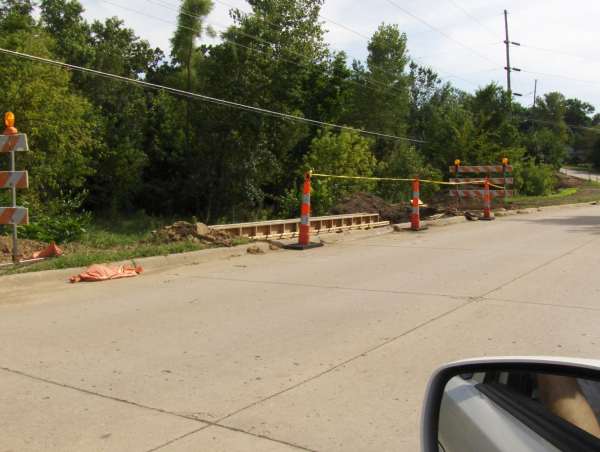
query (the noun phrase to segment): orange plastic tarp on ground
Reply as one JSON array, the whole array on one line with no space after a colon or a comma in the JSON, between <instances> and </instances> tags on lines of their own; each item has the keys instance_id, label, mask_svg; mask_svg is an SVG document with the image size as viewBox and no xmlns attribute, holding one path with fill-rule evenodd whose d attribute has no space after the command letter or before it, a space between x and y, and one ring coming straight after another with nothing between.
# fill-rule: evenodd
<instances>
[{"instance_id":1,"label":"orange plastic tarp on ground","mask_svg":"<svg viewBox=\"0 0 600 452\"><path fill-rule=\"evenodd\" d=\"M83 281L86 282L93 282L110 280L124 278L133 277L143 272L142 266L123 265L119 266L111 266L95 264L91 266L85 271L70 278L70 282L74 283Z\"/></svg>"},{"instance_id":2,"label":"orange plastic tarp on ground","mask_svg":"<svg viewBox=\"0 0 600 452\"><path fill-rule=\"evenodd\" d=\"M36 259L53 257L57 257L62 256L63 252L53 241L48 247L41 251L35 252L33 253L32 258L32 259Z\"/></svg>"}]
</instances>

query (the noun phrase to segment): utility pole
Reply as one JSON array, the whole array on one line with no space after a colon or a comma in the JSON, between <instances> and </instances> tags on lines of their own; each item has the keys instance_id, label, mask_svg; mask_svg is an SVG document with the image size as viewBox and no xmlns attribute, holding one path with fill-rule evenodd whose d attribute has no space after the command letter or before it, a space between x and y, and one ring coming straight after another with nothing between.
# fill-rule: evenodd
<instances>
[{"instance_id":1,"label":"utility pole","mask_svg":"<svg viewBox=\"0 0 600 452\"><path fill-rule=\"evenodd\" d=\"M516 42L511 42L509 38L508 17L508 11L504 9L505 27L505 40L504 42L506 46L506 65L505 69L507 73L507 91L509 95L509 98L512 102L512 96L522 96L521 94L512 92L511 81L511 71L520 72L522 69L511 67L510 56L510 44L520 46L520 44Z\"/></svg>"},{"instance_id":2,"label":"utility pole","mask_svg":"<svg viewBox=\"0 0 600 452\"><path fill-rule=\"evenodd\" d=\"M537 87L538 81L539 80L535 79L534 92L533 104L533 108L537 107L536 106L537 94Z\"/></svg>"},{"instance_id":3,"label":"utility pole","mask_svg":"<svg viewBox=\"0 0 600 452\"><path fill-rule=\"evenodd\" d=\"M510 97L512 92L511 87L511 77L510 54L510 43L509 39L508 18L508 14L507 10L504 10L505 24L505 34L506 56L506 66L505 68L507 72L507 90Z\"/></svg>"}]
</instances>

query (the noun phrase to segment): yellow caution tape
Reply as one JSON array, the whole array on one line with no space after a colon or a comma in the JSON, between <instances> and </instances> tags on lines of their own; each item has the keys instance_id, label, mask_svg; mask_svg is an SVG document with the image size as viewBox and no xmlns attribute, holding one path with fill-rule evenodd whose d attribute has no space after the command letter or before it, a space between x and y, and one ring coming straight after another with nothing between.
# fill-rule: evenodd
<instances>
[{"instance_id":1,"label":"yellow caution tape","mask_svg":"<svg viewBox=\"0 0 600 452\"><path fill-rule=\"evenodd\" d=\"M412 182L415 179L399 178L377 177L354 176L336 175L309 172L312 177L324 177L338 179L355 180L378 181ZM485 184L486 180L481 180L465 182L450 182L419 179L419 182L424 183L429 183L433 184L454 186L463 185L468 185ZM504 189L504 187L496 185L490 183L490 187Z\"/></svg>"},{"instance_id":2,"label":"yellow caution tape","mask_svg":"<svg viewBox=\"0 0 600 452\"><path fill-rule=\"evenodd\" d=\"M311 176L316 177L324 177L340 179L364 180L375 181L412 181L415 179L391 178L370 177L356 176L333 175L327 174L315 173L311 173Z\"/></svg>"}]
</instances>

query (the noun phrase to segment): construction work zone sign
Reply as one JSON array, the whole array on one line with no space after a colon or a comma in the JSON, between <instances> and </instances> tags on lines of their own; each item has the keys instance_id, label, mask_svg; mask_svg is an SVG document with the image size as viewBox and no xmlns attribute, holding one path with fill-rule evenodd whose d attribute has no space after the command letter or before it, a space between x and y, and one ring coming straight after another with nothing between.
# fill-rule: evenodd
<instances>
[{"instance_id":1,"label":"construction work zone sign","mask_svg":"<svg viewBox=\"0 0 600 452\"><path fill-rule=\"evenodd\" d=\"M25 189L29 187L28 171L0 171L0 189L6 189L14 187L18 189Z\"/></svg>"},{"instance_id":2,"label":"construction work zone sign","mask_svg":"<svg viewBox=\"0 0 600 452\"><path fill-rule=\"evenodd\" d=\"M29 150L28 145L27 138L26 134L15 134L13 135L0 135L0 153L19 152L25 152Z\"/></svg>"},{"instance_id":3,"label":"construction work zone sign","mask_svg":"<svg viewBox=\"0 0 600 452\"><path fill-rule=\"evenodd\" d=\"M450 182L456 184L456 188L450 190L450 195L457 198L474 199L483 199L486 195L486 190L481 189L482 180L485 179L494 190L489 190L489 198L504 198L514 196L514 190L510 188L514 187L513 167L510 165L490 165L462 166L458 164L449 167L450 173L455 176L450 178Z\"/></svg>"},{"instance_id":4,"label":"construction work zone sign","mask_svg":"<svg viewBox=\"0 0 600 452\"><path fill-rule=\"evenodd\" d=\"M17 207L0 207L0 224L9 225L25 225L29 223L28 210L27 208Z\"/></svg>"}]
</instances>

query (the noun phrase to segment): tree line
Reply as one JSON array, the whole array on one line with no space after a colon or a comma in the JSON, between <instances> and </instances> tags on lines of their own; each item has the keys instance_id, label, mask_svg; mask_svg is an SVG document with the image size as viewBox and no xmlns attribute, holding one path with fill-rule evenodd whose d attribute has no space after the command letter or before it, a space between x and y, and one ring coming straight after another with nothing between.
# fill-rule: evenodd
<instances>
[{"instance_id":1,"label":"tree line","mask_svg":"<svg viewBox=\"0 0 600 452\"><path fill-rule=\"evenodd\" d=\"M350 60L346 53L332 49L325 40L326 27L318 16L325 0L248 0L251 12L231 9L232 25L222 34L218 43L208 45L206 38L215 34L205 21L213 6L212 0L182 0L170 50L154 48L116 17L90 23L83 18L83 6L76 0L4 0L0 2L0 47L243 104L397 137L411 137L423 143L333 129L212 103L5 55L0 55L0 110L16 112L18 128L29 135L32 152L19 157L19 166L30 170L31 187L24 199L34 215L57 215L85 210L101 216L142 210L155 216L194 215L208 223L297 215L299 182L306 169L349 175L443 178L454 159L473 164L499 163L506 155L517 167L518 188L524 193L541 194L552 189L552 172L570 157L588 158L596 148L600 155L600 117L589 103L553 92L537 99L535 108L513 103L504 89L493 82L469 94L443 81L433 69L417 64L410 56L406 34L395 24L381 24L367 43L367 60ZM316 212L325 213L340 197L354 190L371 190L391 201L405 200L408 187L354 182L319 182L315 203Z\"/></svg>"}]
</instances>

